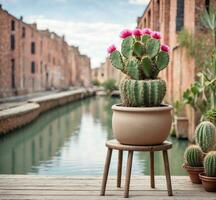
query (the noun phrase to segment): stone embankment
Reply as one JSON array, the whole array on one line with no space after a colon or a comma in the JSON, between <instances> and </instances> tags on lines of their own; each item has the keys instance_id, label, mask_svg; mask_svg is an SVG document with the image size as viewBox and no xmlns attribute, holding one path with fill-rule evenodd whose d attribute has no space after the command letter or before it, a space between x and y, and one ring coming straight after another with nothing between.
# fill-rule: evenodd
<instances>
[{"instance_id":1,"label":"stone embankment","mask_svg":"<svg viewBox=\"0 0 216 200\"><path fill-rule=\"evenodd\" d=\"M0 111L0 135L6 134L7 133L14 129L21 127L29 123L35 119L42 113L47 111L53 108L67 104L84 98L90 96L94 95L94 91L92 90L80 89L76 89L78 90L61 92L55 94L51 94L43 97L40 97L29 100L25 103L21 105L4 110Z\"/></svg>"}]
</instances>

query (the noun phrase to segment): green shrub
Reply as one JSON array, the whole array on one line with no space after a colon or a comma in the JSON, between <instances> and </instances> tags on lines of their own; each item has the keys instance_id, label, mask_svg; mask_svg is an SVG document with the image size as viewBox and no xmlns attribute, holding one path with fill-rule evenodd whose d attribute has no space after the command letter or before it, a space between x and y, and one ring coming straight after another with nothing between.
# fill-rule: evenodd
<instances>
[{"instance_id":1,"label":"green shrub","mask_svg":"<svg viewBox=\"0 0 216 200\"><path fill-rule=\"evenodd\" d=\"M100 86L100 82L96 79L94 79L93 81L92 79L92 84L95 86Z\"/></svg>"},{"instance_id":2,"label":"green shrub","mask_svg":"<svg viewBox=\"0 0 216 200\"><path fill-rule=\"evenodd\" d=\"M116 85L116 81L113 79L109 79L105 81L102 85L104 88L107 94L110 95L112 92L113 91L117 89Z\"/></svg>"}]
</instances>

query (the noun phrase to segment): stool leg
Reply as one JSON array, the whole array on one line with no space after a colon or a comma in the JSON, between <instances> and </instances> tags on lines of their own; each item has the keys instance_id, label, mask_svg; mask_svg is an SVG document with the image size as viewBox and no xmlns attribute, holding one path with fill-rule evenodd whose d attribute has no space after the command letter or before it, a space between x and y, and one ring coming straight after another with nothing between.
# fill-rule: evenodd
<instances>
[{"instance_id":1,"label":"stool leg","mask_svg":"<svg viewBox=\"0 0 216 200\"><path fill-rule=\"evenodd\" d=\"M151 184L151 188L155 188L155 184L154 169L154 153L152 150L150 153L150 170Z\"/></svg>"},{"instance_id":2,"label":"stool leg","mask_svg":"<svg viewBox=\"0 0 216 200\"><path fill-rule=\"evenodd\" d=\"M129 151L128 153L127 166L126 171L126 175L125 186L124 197L127 198L129 197L129 191L130 183L131 173L132 165L133 155L133 151Z\"/></svg>"},{"instance_id":3,"label":"stool leg","mask_svg":"<svg viewBox=\"0 0 216 200\"><path fill-rule=\"evenodd\" d=\"M108 148L107 153L106 160L104 168L103 177L101 191L100 195L102 196L106 195L105 194L107 179L109 171L110 163L112 155L112 149Z\"/></svg>"},{"instance_id":4,"label":"stool leg","mask_svg":"<svg viewBox=\"0 0 216 200\"><path fill-rule=\"evenodd\" d=\"M167 150L164 150L163 153L164 164L166 179L167 184L168 196L173 196L171 181L170 171L169 167L169 163Z\"/></svg>"},{"instance_id":5,"label":"stool leg","mask_svg":"<svg viewBox=\"0 0 216 200\"><path fill-rule=\"evenodd\" d=\"M117 179L117 187L121 188L119 187L121 187L121 183L122 169L122 165L123 155L123 151L121 150L119 150L118 155L118 164Z\"/></svg>"}]
</instances>

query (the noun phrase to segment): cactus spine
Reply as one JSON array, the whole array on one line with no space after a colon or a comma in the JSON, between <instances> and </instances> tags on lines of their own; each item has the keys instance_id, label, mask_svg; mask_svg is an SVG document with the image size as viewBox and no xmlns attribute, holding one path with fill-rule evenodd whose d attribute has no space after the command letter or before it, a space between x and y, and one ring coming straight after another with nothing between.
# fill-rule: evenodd
<instances>
[{"instance_id":1,"label":"cactus spine","mask_svg":"<svg viewBox=\"0 0 216 200\"><path fill-rule=\"evenodd\" d=\"M204 167L206 175L206 176L211 177L216 177L216 151L213 151L209 152L206 156L204 160Z\"/></svg>"},{"instance_id":2,"label":"cactus spine","mask_svg":"<svg viewBox=\"0 0 216 200\"><path fill-rule=\"evenodd\" d=\"M144 106L148 107L153 106L159 106L162 101L165 95L166 91L166 85L165 81L157 79L158 80L141 80L143 81L131 80L127 79L120 82L120 92L122 101L125 106L133 106L135 107Z\"/></svg>"},{"instance_id":3,"label":"cactus spine","mask_svg":"<svg viewBox=\"0 0 216 200\"><path fill-rule=\"evenodd\" d=\"M203 121L205 122L201 122L197 127L195 131L196 138L196 142L201 148L203 152L207 152L213 148L216 142L216 127L212 123L208 121Z\"/></svg>"},{"instance_id":4,"label":"cactus spine","mask_svg":"<svg viewBox=\"0 0 216 200\"><path fill-rule=\"evenodd\" d=\"M202 167L203 165L203 156L201 148L197 145L193 145L189 146L186 150L184 154L185 161L189 166L194 167Z\"/></svg>"}]
</instances>

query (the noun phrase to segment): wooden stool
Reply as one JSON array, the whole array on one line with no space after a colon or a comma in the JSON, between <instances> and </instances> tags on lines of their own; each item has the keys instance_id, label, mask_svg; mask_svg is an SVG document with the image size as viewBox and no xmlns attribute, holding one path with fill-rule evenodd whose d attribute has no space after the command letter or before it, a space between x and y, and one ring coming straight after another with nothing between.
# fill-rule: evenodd
<instances>
[{"instance_id":1,"label":"wooden stool","mask_svg":"<svg viewBox=\"0 0 216 200\"><path fill-rule=\"evenodd\" d=\"M164 143L160 145L146 146L137 146L125 145L121 144L116 140L110 140L106 142L107 149L108 147L106 159L103 176L101 191L101 196L105 196L106 185L109 171L110 163L112 155L112 150L118 150L118 161L117 182L117 187L121 187L122 166L123 152L124 151L128 151L128 157L127 162L126 173L125 186L124 197L127 198L129 197L129 190L131 174L132 165L133 153L135 151L141 151L146 152L146 151L150 152L150 170L151 184L151 188L155 188L154 169L154 152L157 151L163 151L164 166L165 170L166 180L167 185L168 195L171 196L173 195L172 190L171 180L170 173L168 155L167 150L172 148L172 144L171 143L167 141L163 142Z\"/></svg>"}]
</instances>

